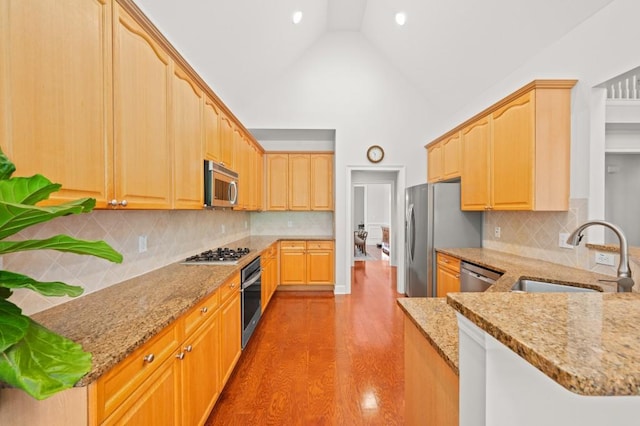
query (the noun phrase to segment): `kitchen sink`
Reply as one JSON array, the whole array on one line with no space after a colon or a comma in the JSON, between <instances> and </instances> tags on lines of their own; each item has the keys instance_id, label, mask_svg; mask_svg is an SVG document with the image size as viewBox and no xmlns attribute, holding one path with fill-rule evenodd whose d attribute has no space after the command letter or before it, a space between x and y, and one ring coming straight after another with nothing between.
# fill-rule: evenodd
<instances>
[{"instance_id":1,"label":"kitchen sink","mask_svg":"<svg viewBox=\"0 0 640 426\"><path fill-rule=\"evenodd\" d=\"M539 293L544 292L599 292L595 289L573 286L565 284L547 282L525 279L519 279L512 287L512 291Z\"/></svg>"}]
</instances>

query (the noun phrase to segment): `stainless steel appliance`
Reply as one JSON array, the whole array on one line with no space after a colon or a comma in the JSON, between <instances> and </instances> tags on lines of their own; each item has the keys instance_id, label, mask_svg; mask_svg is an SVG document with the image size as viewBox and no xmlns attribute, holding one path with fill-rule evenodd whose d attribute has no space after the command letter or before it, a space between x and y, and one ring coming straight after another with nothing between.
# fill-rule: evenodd
<instances>
[{"instance_id":1,"label":"stainless steel appliance","mask_svg":"<svg viewBox=\"0 0 640 426\"><path fill-rule=\"evenodd\" d=\"M209 160L204 160L204 203L205 207L230 208L237 204L238 194L238 173L228 169L221 165Z\"/></svg>"},{"instance_id":2,"label":"stainless steel appliance","mask_svg":"<svg viewBox=\"0 0 640 426\"><path fill-rule=\"evenodd\" d=\"M260 258L259 256L241 270L241 307L242 329L242 348L244 349L255 329L261 317L261 267Z\"/></svg>"},{"instance_id":3,"label":"stainless steel appliance","mask_svg":"<svg viewBox=\"0 0 640 426\"><path fill-rule=\"evenodd\" d=\"M464 292L482 292L488 289L503 274L485 268L480 266L462 261L460 265L460 290Z\"/></svg>"},{"instance_id":4,"label":"stainless steel appliance","mask_svg":"<svg viewBox=\"0 0 640 426\"><path fill-rule=\"evenodd\" d=\"M240 258L250 253L250 248L241 248L233 249L225 247L205 251L187 258L181 263L186 264L209 265L215 264L218 265L233 265L237 264Z\"/></svg>"},{"instance_id":5,"label":"stainless steel appliance","mask_svg":"<svg viewBox=\"0 0 640 426\"><path fill-rule=\"evenodd\" d=\"M436 263L435 248L472 247L482 247L482 232L483 212L464 212L460 210L460 182L454 182L450 183L423 184L407 188L405 195L406 206L405 239L405 294L410 297L431 297L436 295Z\"/></svg>"}]
</instances>

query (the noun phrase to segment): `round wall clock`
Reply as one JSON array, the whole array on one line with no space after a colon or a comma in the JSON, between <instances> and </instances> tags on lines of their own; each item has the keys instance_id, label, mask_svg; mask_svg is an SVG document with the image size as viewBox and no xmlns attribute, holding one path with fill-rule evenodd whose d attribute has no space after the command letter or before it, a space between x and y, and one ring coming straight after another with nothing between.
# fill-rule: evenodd
<instances>
[{"instance_id":1,"label":"round wall clock","mask_svg":"<svg viewBox=\"0 0 640 426\"><path fill-rule=\"evenodd\" d=\"M367 153L367 158L370 162L375 163L377 163L381 161L384 157L384 152L383 148L377 145L373 145L368 148Z\"/></svg>"}]
</instances>

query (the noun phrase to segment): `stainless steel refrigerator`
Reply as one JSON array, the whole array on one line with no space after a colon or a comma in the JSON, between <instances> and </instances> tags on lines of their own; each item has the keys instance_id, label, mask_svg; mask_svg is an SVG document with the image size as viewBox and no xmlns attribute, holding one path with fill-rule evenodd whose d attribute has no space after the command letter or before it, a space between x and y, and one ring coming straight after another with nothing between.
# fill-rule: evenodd
<instances>
[{"instance_id":1,"label":"stainless steel refrigerator","mask_svg":"<svg viewBox=\"0 0 640 426\"><path fill-rule=\"evenodd\" d=\"M410 297L436 297L436 248L482 247L482 234L483 212L464 212L460 210L460 182L447 183L423 184L407 188L405 196L406 203L405 210L405 294Z\"/></svg>"}]
</instances>

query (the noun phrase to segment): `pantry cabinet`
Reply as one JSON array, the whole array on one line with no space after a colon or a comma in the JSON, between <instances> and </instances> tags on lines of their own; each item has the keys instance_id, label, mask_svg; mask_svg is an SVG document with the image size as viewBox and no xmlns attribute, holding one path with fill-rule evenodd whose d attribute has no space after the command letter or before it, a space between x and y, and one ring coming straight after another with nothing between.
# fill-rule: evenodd
<instances>
[{"instance_id":1,"label":"pantry cabinet","mask_svg":"<svg viewBox=\"0 0 640 426\"><path fill-rule=\"evenodd\" d=\"M333 211L333 154L329 153L266 153L266 191L267 203L266 210L277 211L291 210L296 211Z\"/></svg>"},{"instance_id":2,"label":"pantry cabinet","mask_svg":"<svg viewBox=\"0 0 640 426\"><path fill-rule=\"evenodd\" d=\"M73 200L83 196L96 198L98 207L104 207L111 195L113 175L112 167L113 145L112 118L112 51L111 1L95 0L63 0L48 2L20 0L3 3L0 22L0 147L17 167L15 176L29 176L39 173L62 185L62 190L52 194L49 204Z\"/></svg>"},{"instance_id":3,"label":"pantry cabinet","mask_svg":"<svg viewBox=\"0 0 640 426\"><path fill-rule=\"evenodd\" d=\"M171 123L174 147L173 154L174 160L173 170L174 174L173 179L174 194L173 199L175 209L197 209L202 208L204 202L203 197L203 169L202 165L203 157L203 92L179 66L175 64L172 85L173 90L172 109L172 119Z\"/></svg>"},{"instance_id":4,"label":"pantry cabinet","mask_svg":"<svg viewBox=\"0 0 640 426\"><path fill-rule=\"evenodd\" d=\"M452 256L441 253L437 253L436 260L437 267L436 268L436 293L437 297L446 297L447 293L460 291L460 259Z\"/></svg>"}]
</instances>

